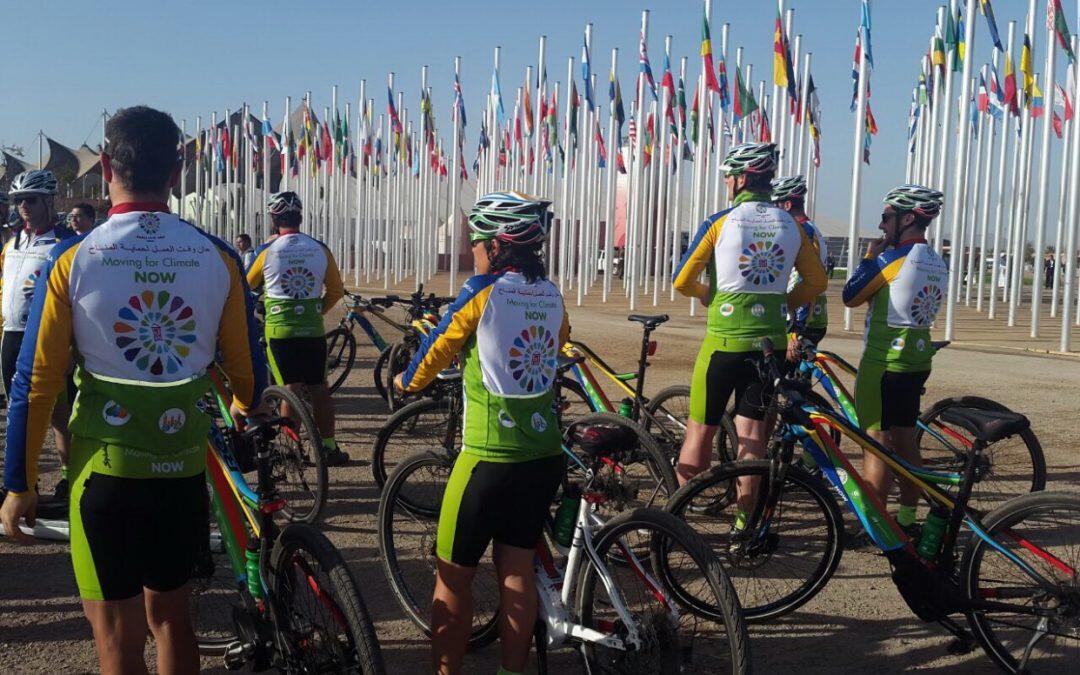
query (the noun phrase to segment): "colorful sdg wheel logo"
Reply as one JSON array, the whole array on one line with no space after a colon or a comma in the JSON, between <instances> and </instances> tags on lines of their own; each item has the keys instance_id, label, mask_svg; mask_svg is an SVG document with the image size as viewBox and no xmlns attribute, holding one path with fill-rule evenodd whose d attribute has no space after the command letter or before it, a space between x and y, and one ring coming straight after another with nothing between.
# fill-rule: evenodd
<instances>
[{"instance_id":1,"label":"colorful sdg wheel logo","mask_svg":"<svg viewBox=\"0 0 1080 675\"><path fill-rule=\"evenodd\" d=\"M744 248L739 258L739 268L741 275L755 285L771 284L776 281L783 269L785 258L783 249L774 243L766 241L756 241Z\"/></svg>"},{"instance_id":2,"label":"colorful sdg wheel logo","mask_svg":"<svg viewBox=\"0 0 1080 675\"><path fill-rule=\"evenodd\" d=\"M508 364L513 377L526 392L542 391L547 389L554 377L556 366L556 339L544 326L533 325L523 330L514 339L513 344L509 351L509 359Z\"/></svg>"},{"instance_id":3,"label":"colorful sdg wheel logo","mask_svg":"<svg viewBox=\"0 0 1080 675\"><path fill-rule=\"evenodd\" d=\"M302 267L293 267L288 269L282 274L281 283L284 292L290 297L294 299L302 299L307 298L314 289L315 285L315 279L313 273L307 269Z\"/></svg>"},{"instance_id":4,"label":"colorful sdg wheel logo","mask_svg":"<svg viewBox=\"0 0 1080 675\"><path fill-rule=\"evenodd\" d=\"M932 324L940 308L943 298L943 294L939 286L925 285L917 294L913 302L911 311L912 317L917 325L922 326L928 326Z\"/></svg>"},{"instance_id":5,"label":"colorful sdg wheel logo","mask_svg":"<svg viewBox=\"0 0 1080 675\"><path fill-rule=\"evenodd\" d=\"M154 375L171 374L177 372L190 352L191 346L196 340L196 322L193 317L193 310L181 297L172 295L166 291L153 292L147 289L140 294L131 296L126 304L118 312L119 320L114 323L115 343L127 360L143 371L147 371Z\"/></svg>"}]
</instances>

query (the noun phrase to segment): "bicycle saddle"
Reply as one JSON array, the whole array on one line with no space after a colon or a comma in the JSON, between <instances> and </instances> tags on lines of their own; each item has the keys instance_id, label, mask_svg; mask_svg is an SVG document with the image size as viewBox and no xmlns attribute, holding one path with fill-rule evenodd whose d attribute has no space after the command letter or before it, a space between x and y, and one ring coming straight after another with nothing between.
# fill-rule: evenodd
<instances>
[{"instance_id":1,"label":"bicycle saddle","mask_svg":"<svg viewBox=\"0 0 1080 675\"><path fill-rule=\"evenodd\" d=\"M615 456L635 450L638 446L638 438L633 429L622 425L607 423L596 424L576 424L569 431L570 440L589 456L597 459Z\"/></svg>"},{"instance_id":2,"label":"bicycle saddle","mask_svg":"<svg viewBox=\"0 0 1080 675\"><path fill-rule=\"evenodd\" d=\"M669 316L665 314L661 315L650 315L632 314L628 316L628 320L638 322L649 328L654 328L664 323L669 320Z\"/></svg>"},{"instance_id":3,"label":"bicycle saddle","mask_svg":"<svg viewBox=\"0 0 1080 675\"><path fill-rule=\"evenodd\" d=\"M436 378L442 381L458 381L462 378L462 373L460 368L451 367L439 372L436 376Z\"/></svg>"},{"instance_id":4,"label":"bicycle saddle","mask_svg":"<svg viewBox=\"0 0 1080 675\"><path fill-rule=\"evenodd\" d=\"M985 443L989 444L1027 430L1030 426L1030 422L1027 417L1021 414L1009 411L992 411L961 407L947 409L941 413L941 420L950 424L954 424L963 428Z\"/></svg>"}]
</instances>

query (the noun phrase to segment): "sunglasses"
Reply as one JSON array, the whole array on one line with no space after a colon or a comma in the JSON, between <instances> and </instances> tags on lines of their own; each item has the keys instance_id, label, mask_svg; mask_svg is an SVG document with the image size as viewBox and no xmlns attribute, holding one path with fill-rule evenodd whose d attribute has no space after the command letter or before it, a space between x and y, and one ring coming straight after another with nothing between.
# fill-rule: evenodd
<instances>
[{"instance_id":1,"label":"sunglasses","mask_svg":"<svg viewBox=\"0 0 1080 675\"><path fill-rule=\"evenodd\" d=\"M19 205L24 203L30 206L33 206L37 204L39 200L39 198L35 196L17 196L12 198L12 201L15 205Z\"/></svg>"}]
</instances>

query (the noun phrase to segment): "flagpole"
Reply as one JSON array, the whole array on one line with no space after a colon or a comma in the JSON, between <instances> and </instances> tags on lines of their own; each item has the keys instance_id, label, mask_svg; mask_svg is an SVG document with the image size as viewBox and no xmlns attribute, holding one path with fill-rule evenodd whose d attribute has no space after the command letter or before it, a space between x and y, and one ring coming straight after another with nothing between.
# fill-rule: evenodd
<instances>
[{"instance_id":1,"label":"flagpole","mask_svg":"<svg viewBox=\"0 0 1080 675\"><path fill-rule=\"evenodd\" d=\"M681 256L681 242L683 191L684 186L683 177L683 169L686 159L683 153L686 141L685 136L685 125L680 111L676 115L677 139L677 147L672 155L673 161L677 158L673 191L674 206L673 210L672 237L672 245L670 263L670 270L674 270ZM685 82L687 62L687 57L682 57L680 61L680 84L685 100ZM695 223L688 219L686 225L688 237L692 236L692 229ZM670 287L670 300L674 302L676 293L673 283Z\"/></svg>"},{"instance_id":2,"label":"flagpole","mask_svg":"<svg viewBox=\"0 0 1080 675\"><path fill-rule=\"evenodd\" d=\"M993 186L992 179L995 174L993 163L994 151L998 135L996 118L988 108L987 114L988 130L984 132L988 137L987 142L988 146L986 156L987 170L984 176L980 233L979 255L977 277L976 310L981 312L983 308L984 287L987 238L989 227L990 206ZM999 52L995 49L993 53L993 69L997 72ZM997 166L997 174L1004 173L1004 154ZM996 260L991 263L996 265Z\"/></svg>"},{"instance_id":3,"label":"flagpole","mask_svg":"<svg viewBox=\"0 0 1080 675\"><path fill-rule=\"evenodd\" d=\"M609 95L608 144L609 150L606 171L606 195L604 212L605 216L604 239L604 275L602 289L602 302L606 303L610 292L613 268L613 254L618 166L620 158L620 139L616 137L616 116L614 102ZM617 72L618 58L618 48L613 48L611 52L611 77L615 77ZM540 154L537 150L537 163L539 168Z\"/></svg>"},{"instance_id":4,"label":"flagpole","mask_svg":"<svg viewBox=\"0 0 1080 675\"><path fill-rule=\"evenodd\" d=\"M573 106L571 100L573 88L572 84L574 76L574 57L570 56L568 60L567 73L567 99L564 120L564 141L566 149L563 155L562 196L560 203L560 208L558 228L558 267L560 292L565 291L566 277L566 252L567 242L566 237L569 224L570 202L570 182L571 150L569 146L569 136L571 125L571 110Z\"/></svg>"},{"instance_id":5,"label":"flagpole","mask_svg":"<svg viewBox=\"0 0 1080 675\"><path fill-rule=\"evenodd\" d=\"M797 156L794 169L791 173L796 175L803 174L804 160L804 153L809 133L809 124L807 116L809 89L809 77L812 53L808 51L804 56L802 69L800 73L801 79L800 95L798 114L801 121L799 127Z\"/></svg>"},{"instance_id":6,"label":"flagpole","mask_svg":"<svg viewBox=\"0 0 1080 675\"><path fill-rule=\"evenodd\" d=\"M666 85L661 87L663 91L661 97L661 107L656 116L657 124L657 133L660 137L660 149L659 156L653 158L657 165L657 174L659 181L656 198L656 234L649 246L655 248L653 271L653 306L658 305L660 288L665 277L663 272L667 256L667 246L670 239L668 235L670 215L667 207L670 170L664 166L668 159L668 151L670 147L670 130L667 124L667 112L672 102L670 89ZM670 69L670 60L672 36L666 34L664 43L665 53L665 63Z\"/></svg>"},{"instance_id":7,"label":"flagpole","mask_svg":"<svg viewBox=\"0 0 1080 675\"><path fill-rule=\"evenodd\" d=\"M632 208L632 216L629 220L626 254L624 258L625 269L630 272L629 295L629 309L633 312L636 308L639 279L638 256L641 248L639 238L642 228L644 199L642 193L646 176L642 163L644 140L647 129L647 121L644 114L645 74L639 71L637 82L637 95L635 120L637 128L633 149L633 177L630 194L632 199L628 202L628 213ZM639 40L639 44L642 48L647 45L648 33L649 10L642 10ZM706 0L707 5L712 1Z\"/></svg>"},{"instance_id":8,"label":"flagpole","mask_svg":"<svg viewBox=\"0 0 1080 675\"><path fill-rule=\"evenodd\" d=\"M197 226L204 227L204 220L202 210L203 188L203 181L202 170L205 138L203 132L201 114L196 117L196 128L197 150L194 156L195 166L195 197L193 205L194 214L192 219Z\"/></svg>"},{"instance_id":9,"label":"flagpole","mask_svg":"<svg viewBox=\"0 0 1080 675\"><path fill-rule=\"evenodd\" d=\"M691 222L694 227L706 218L707 160L705 137L707 120L705 113L707 102L711 97L706 84L704 71L698 80L696 97L698 101L696 128L697 134L694 151L694 171L692 179L691 210ZM710 27L710 50L711 48L711 34L712 0L704 0L704 20ZM690 298L689 315L696 316L697 299Z\"/></svg>"},{"instance_id":10,"label":"flagpole","mask_svg":"<svg viewBox=\"0 0 1080 675\"><path fill-rule=\"evenodd\" d=\"M1018 181L1018 193L1014 203L1014 228L1013 249L1014 263L1011 276L1008 321L1010 327L1015 326L1017 311L1022 300L1023 274L1026 258L1027 224L1031 183L1030 171L1033 151L1032 104L1028 97L1028 92L1024 91L1024 103L1021 120L1022 144L1021 169ZM1034 29L1036 0L1029 0L1029 8L1026 17L1025 37L1032 41L1030 51L1034 56ZM1023 58L1021 56L1021 71Z\"/></svg>"},{"instance_id":11,"label":"flagpole","mask_svg":"<svg viewBox=\"0 0 1080 675\"><path fill-rule=\"evenodd\" d=\"M782 165L784 170L784 175L794 175L796 166L796 143L795 139L796 119L792 111L792 105L798 106L800 102L788 100L781 112L781 116L784 120L783 133L786 135L778 137L783 145ZM801 55L802 34L795 36L792 69L796 80L791 87L798 87L798 77L801 73L798 67Z\"/></svg>"},{"instance_id":12,"label":"flagpole","mask_svg":"<svg viewBox=\"0 0 1080 675\"><path fill-rule=\"evenodd\" d=\"M724 110L718 98L717 106L719 110L719 134L714 153L714 189L713 204L717 211L726 207L728 198L721 170L721 166L727 151L728 139L723 132L725 125L724 120L725 112L729 113L729 120L732 113ZM728 54L730 23L724 23L721 27L721 57L726 69L726 62ZM733 108L729 99L729 108ZM693 236L692 232L687 236ZM691 226L697 223L690 223Z\"/></svg>"},{"instance_id":13,"label":"flagpole","mask_svg":"<svg viewBox=\"0 0 1080 675\"><path fill-rule=\"evenodd\" d=\"M780 93L780 88L776 81L774 72L771 103L771 113L770 117L774 124L778 122L781 114L780 102L781 98ZM777 0L777 18L782 20L785 15L784 0ZM784 175L783 166L783 159L781 155L780 165L778 171L778 175ZM786 40L786 32L781 22L781 40ZM775 34L774 36L774 50L775 48ZM764 100L760 102L764 105Z\"/></svg>"},{"instance_id":14,"label":"flagpole","mask_svg":"<svg viewBox=\"0 0 1080 675\"><path fill-rule=\"evenodd\" d=\"M847 261L847 279L851 278L854 271L858 241L858 228L863 156L863 147L866 130L865 118L867 101L866 90L867 73L866 42L865 31L860 21L859 33L862 47L860 50L858 87L855 124L854 125L852 181L849 221ZM845 307L844 318L844 331L852 331L853 311L850 307Z\"/></svg>"},{"instance_id":15,"label":"flagpole","mask_svg":"<svg viewBox=\"0 0 1080 675\"><path fill-rule=\"evenodd\" d=\"M975 240L980 209L985 207L985 201L973 196L973 202L967 216L965 228L968 243L966 260L967 264L964 282L964 304L970 307L973 288L973 279L975 271ZM972 195L977 195L983 174L989 174L990 158L986 151L988 130L986 129L985 116L981 112L977 112L978 135L976 149L976 169L973 182L969 182L968 193Z\"/></svg>"},{"instance_id":16,"label":"flagpole","mask_svg":"<svg viewBox=\"0 0 1080 675\"><path fill-rule=\"evenodd\" d=\"M955 306L957 299L959 284L960 263L963 251L963 245L960 237L967 199L965 190L967 174L963 166L969 159L971 128L970 119L971 93L974 47L974 14L976 0L966 0L965 42L967 53L964 59L961 84L959 135L957 142L957 153L958 161L955 172L952 198L954 202L951 211L952 218L949 287L949 294L947 299L945 340L954 340L955 330Z\"/></svg>"},{"instance_id":17,"label":"flagpole","mask_svg":"<svg viewBox=\"0 0 1080 675\"><path fill-rule=\"evenodd\" d=\"M1077 243L1078 217L1080 219L1080 190L1076 187L1080 177L1080 124L1075 123L1071 125L1072 139L1072 152L1070 158L1070 184L1074 187L1070 192L1067 219L1068 234L1066 248L1066 267L1062 300L1062 321L1059 350L1063 352L1071 352L1071 334L1073 323L1073 306L1071 301L1076 283ZM1072 94L1074 101L1080 100L1080 77L1074 77L1074 88ZM1075 54L1080 44L1077 37L1073 36L1071 45Z\"/></svg>"},{"instance_id":18,"label":"flagpole","mask_svg":"<svg viewBox=\"0 0 1080 675\"><path fill-rule=\"evenodd\" d=\"M179 192L178 207L178 215L181 219L185 219L184 197L186 193L187 159L187 144L186 119L181 121L180 129L181 131L181 168Z\"/></svg>"},{"instance_id":19,"label":"flagpole","mask_svg":"<svg viewBox=\"0 0 1080 675\"><path fill-rule=\"evenodd\" d=\"M1068 181L1068 162L1072 152L1076 151L1072 144L1072 137L1071 128L1073 124L1073 119L1063 119L1063 142L1061 174L1054 249L1055 262L1052 289L1050 313L1051 318L1057 316L1057 307L1061 289L1060 284L1062 277L1060 266L1064 261L1061 254L1066 224L1065 216L1067 205L1067 198L1072 188ZM1071 96L1072 92L1068 92L1064 89L1066 97ZM1070 64L1069 68L1075 67Z\"/></svg>"},{"instance_id":20,"label":"flagpole","mask_svg":"<svg viewBox=\"0 0 1080 675\"><path fill-rule=\"evenodd\" d=\"M952 129L953 85L953 62L958 56L958 46L954 45L949 51L946 60L944 102L942 110L938 147L931 149L931 156L938 159L937 173L932 173L932 187L946 191L950 142L953 137ZM953 206L948 199L943 206L941 215L936 225L935 248L938 253L942 254L944 239L943 230L947 212L951 215ZM950 0L950 17L955 17L957 13L958 0ZM973 32L968 30L972 18L969 14L965 23L965 36ZM967 72L967 63L971 58L965 58L965 72ZM957 157L964 157L957 147ZM961 88L967 87L965 81ZM961 118L961 124L967 122ZM961 108L965 107L962 101Z\"/></svg>"},{"instance_id":21,"label":"flagpole","mask_svg":"<svg viewBox=\"0 0 1080 675\"><path fill-rule=\"evenodd\" d=\"M1048 15L1047 30L1047 52L1045 61L1043 95L1044 105L1042 132L1040 143L1039 193L1036 216L1037 229L1035 235L1032 293L1030 337L1038 338L1040 314L1043 294L1043 269L1042 258L1045 246L1049 186L1050 188L1050 136L1052 128L1053 108L1053 97L1055 93L1055 80L1056 52L1054 26L1050 23ZM1034 51L1034 31L1032 31L1032 47ZM1048 94L1051 98L1049 104L1044 100ZM1054 5L1048 4L1048 9Z\"/></svg>"}]
</instances>

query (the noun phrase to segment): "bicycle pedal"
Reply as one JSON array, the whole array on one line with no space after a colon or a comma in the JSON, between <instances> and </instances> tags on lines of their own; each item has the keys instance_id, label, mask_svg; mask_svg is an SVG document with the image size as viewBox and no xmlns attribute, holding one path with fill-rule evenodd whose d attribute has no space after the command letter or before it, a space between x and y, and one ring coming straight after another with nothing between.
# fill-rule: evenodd
<instances>
[{"instance_id":1,"label":"bicycle pedal","mask_svg":"<svg viewBox=\"0 0 1080 675\"><path fill-rule=\"evenodd\" d=\"M233 671L242 669L246 665L250 658L250 654L254 647L249 644L245 644L239 641L234 641L227 646L224 653L224 663L227 670Z\"/></svg>"}]
</instances>

